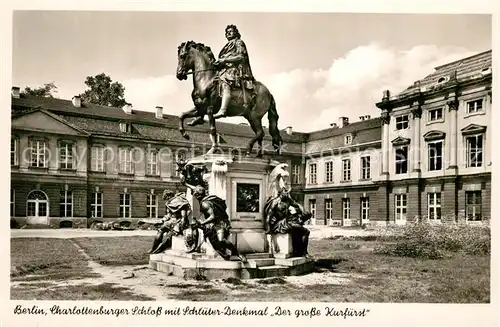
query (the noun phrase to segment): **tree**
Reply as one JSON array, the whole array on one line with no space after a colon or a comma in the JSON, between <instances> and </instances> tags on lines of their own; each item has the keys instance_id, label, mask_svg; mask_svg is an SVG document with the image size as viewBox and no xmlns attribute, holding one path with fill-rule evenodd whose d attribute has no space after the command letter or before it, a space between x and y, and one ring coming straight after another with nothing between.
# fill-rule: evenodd
<instances>
[{"instance_id":1,"label":"tree","mask_svg":"<svg viewBox=\"0 0 500 327\"><path fill-rule=\"evenodd\" d=\"M112 81L111 77L103 73L93 76L87 76L85 82L89 89L85 90L85 92L80 95L84 102L106 106L121 107L127 103L124 97L125 88L121 83Z\"/></svg>"},{"instance_id":2,"label":"tree","mask_svg":"<svg viewBox=\"0 0 500 327\"><path fill-rule=\"evenodd\" d=\"M54 94L52 93L57 93L57 86L53 83L47 83L40 87L32 89L28 86L20 93L23 95L28 95L44 97L54 98Z\"/></svg>"}]
</instances>

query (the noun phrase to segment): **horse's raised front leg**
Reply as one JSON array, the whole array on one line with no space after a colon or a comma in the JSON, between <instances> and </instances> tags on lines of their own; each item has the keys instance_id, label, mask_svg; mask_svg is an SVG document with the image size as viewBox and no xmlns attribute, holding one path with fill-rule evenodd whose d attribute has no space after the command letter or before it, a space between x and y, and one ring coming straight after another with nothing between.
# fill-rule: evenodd
<instances>
[{"instance_id":1,"label":"horse's raised front leg","mask_svg":"<svg viewBox=\"0 0 500 327\"><path fill-rule=\"evenodd\" d=\"M179 117L179 130L182 135L185 139L189 139L189 135L186 132L184 126L184 121L187 117L188 118L198 117L199 115L198 109L196 107L188 111L182 113Z\"/></svg>"},{"instance_id":2,"label":"horse's raised front leg","mask_svg":"<svg viewBox=\"0 0 500 327\"><path fill-rule=\"evenodd\" d=\"M201 125L205 123L204 119L204 115L200 115L188 123L189 126L194 126Z\"/></svg>"}]
</instances>

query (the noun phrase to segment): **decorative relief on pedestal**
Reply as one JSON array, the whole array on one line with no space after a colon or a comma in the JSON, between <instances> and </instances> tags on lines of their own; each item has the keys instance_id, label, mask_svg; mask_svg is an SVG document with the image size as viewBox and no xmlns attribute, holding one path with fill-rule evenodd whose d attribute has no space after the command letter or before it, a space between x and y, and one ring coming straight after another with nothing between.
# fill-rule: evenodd
<instances>
[{"instance_id":1,"label":"decorative relief on pedestal","mask_svg":"<svg viewBox=\"0 0 500 327\"><path fill-rule=\"evenodd\" d=\"M243 212L254 213L259 212L260 204L260 184L240 183L236 183L236 212Z\"/></svg>"}]
</instances>

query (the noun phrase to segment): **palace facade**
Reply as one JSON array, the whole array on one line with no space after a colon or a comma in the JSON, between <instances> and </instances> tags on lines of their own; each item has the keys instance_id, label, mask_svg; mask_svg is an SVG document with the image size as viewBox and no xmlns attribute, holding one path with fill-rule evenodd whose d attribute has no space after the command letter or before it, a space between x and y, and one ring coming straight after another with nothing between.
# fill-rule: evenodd
<instances>
[{"instance_id":1,"label":"palace facade","mask_svg":"<svg viewBox=\"0 0 500 327\"><path fill-rule=\"evenodd\" d=\"M283 154L273 158L289 165L293 197L313 213L311 224L343 225L386 224L401 224L414 219L441 221L448 219L484 220L489 218L491 197L491 50L480 54L438 67L429 75L394 96L387 90L377 106L381 111L380 117L361 116L359 121L351 122L343 116L327 129L309 133L298 133L287 127L281 132L284 143ZM165 212L161 197L164 189L183 190L175 169L175 158L187 158L205 153L209 148L208 126L188 127L189 140L183 139L178 130L178 117L164 114L162 107L156 107L154 112L139 111L128 105L122 108L106 107L85 103L78 97L68 100L20 95L20 88L14 87L12 91L11 184L11 225L38 224L56 227L88 227L92 222L117 220L132 224L143 218L162 217ZM218 137L224 151L239 154L253 136L252 128L243 124L217 123ZM264 149L272 149L267 129Z\"/></svg>"}]
</instances>

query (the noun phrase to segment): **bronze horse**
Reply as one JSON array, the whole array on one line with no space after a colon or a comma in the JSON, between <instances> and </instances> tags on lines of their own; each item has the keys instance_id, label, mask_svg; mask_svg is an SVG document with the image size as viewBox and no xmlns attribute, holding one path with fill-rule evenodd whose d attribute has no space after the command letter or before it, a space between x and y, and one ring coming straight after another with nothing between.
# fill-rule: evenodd
<instances>
[{"instance_id":1,"label":"bronze horse","mask_svg":"<svg viewBox=\"0 0 500 327\"><path fill-rule=\"evenodd\" d=\"M192 41L188 41L181 44L178 48L178 65L176 75L179 80L186 80L188 74L193 74L193 84L194 88L191 94L195 107L188 111L184 112L180 115L179 130L185 139L190 139L184 128L184 119L189 118L196 118L187 124L193 126L204 123L204 116L207 115L210 126L210 135L212 146L208 153L213 153L218 147L214 115L218 112L221 103L216 76L216 69L213 64L216 59L209 47ZM255 134L246 147L246 156L250 155L256 141L259 147L257 156L262 157L262 144L264 136L264 130L262 126L262 118L268 112L269 132L272 138L272 145L276 153L280 153L280 149L283 142L278 129L278 115L274 98L266 86L258 81L254 81L256 95L249 107L245 104L250 101L250 91L242 88L232 91L232 98L227 113L228 117L242 116L246 118Z\"/></svg>"}]
</instances>

